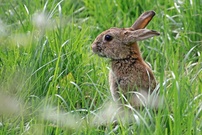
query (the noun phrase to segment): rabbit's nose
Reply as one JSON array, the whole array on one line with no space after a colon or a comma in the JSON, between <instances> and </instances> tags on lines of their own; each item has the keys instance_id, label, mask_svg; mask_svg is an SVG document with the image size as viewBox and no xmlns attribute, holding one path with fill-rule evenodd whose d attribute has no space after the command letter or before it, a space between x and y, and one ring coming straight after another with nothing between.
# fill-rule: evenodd
<instances>
[{"instance_id":1,"label":"rabbit's nose","mask_svg":"<svg viewBox=\"0 0 202 135\"><path fill-rule=\"evenodd\" d=\"M94 53L97 53L98 51L96 43L95 45L94 43L91 47Z\"/></svg>"}]
</instances>

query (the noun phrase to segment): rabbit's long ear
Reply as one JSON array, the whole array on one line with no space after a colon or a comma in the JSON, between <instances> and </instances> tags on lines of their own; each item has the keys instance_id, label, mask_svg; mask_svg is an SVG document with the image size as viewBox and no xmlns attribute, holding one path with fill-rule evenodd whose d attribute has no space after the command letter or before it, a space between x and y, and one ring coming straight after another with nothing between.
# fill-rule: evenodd
<instances>
[{"instance_id":1,"label":"rabbit's long ear","mask_svg":"<svg viewBox=\"0 0 202 135\"><path fill-rule=\"evenodd\" d=\"M129 45L130 45L137 41L143 40L156 36L160 35L160 33L156 31L152 30L144 29L137 29L139 30L131 31L125 31L124 34L124 39L122 41L124 44Z\"/></svg>"},{"instance_id":2,"label":"rabbit's long ear","mask_svg":"<svg viewBox=\"0 0 202 135\"><path fill-rule=\"evenodd\" d=\"M144 12L135 22L132 26L133 29L136 30L145 28L147 25L151 20L155 14L155 12L153 11L146 11L148 12Z\"/></svg>"}]
</instances>

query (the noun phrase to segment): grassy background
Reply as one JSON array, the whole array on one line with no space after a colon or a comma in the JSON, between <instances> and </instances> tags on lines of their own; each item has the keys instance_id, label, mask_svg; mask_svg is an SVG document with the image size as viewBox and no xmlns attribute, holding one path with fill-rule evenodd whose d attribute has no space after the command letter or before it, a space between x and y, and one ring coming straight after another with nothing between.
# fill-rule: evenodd
<instances>
[{"instance_id":1,"label":"grassy background","mask_svg":"<svg viewBox=\"0 0 202 135\"><path fill-rule=\"evenodd\" d=\"M0 7L0 134L105 134L171 134L175 135L186 134L200 134L202 130L202 43L202 6L201 0L166 1L162 0L157 1L113 0L105 0L101 1L93 0L67 0L61 1L57 0L49 1L11 0L7 1L1 0ZM105 129L96 126L81 128L72 126L70 119L65 118L65 114L71 114L73 117L79 115L83 117L99 109L103 103L111 98L109 90L108 80L109 62L107 59L100 58L92 53L90 46L97 35L106 29L113 27L129 27L141 13L148 10L154 10L156 15L147 28L156 30L160 32L161 36L139 43L144 59L151 64L157 79L160 85L160 90L166 101L161 112L157 114L145 112L146 111L139 112L142 117L140 124L134 124L131 126L121 124L115 129L112 125ZM50 112L54 112L49 119L41 116L44 114L48 116Z\"/></svg>"}]
</instances>

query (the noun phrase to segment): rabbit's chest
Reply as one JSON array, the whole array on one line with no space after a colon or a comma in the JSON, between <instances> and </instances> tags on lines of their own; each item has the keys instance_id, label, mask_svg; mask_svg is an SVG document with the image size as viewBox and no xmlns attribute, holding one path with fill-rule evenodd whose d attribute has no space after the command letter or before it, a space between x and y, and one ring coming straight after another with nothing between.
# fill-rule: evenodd
<instances>
[{"instance_id":1,"label":"rabbit's chest","mask_svg":"<svg viewBox=\"0 0 202 135\"><path fill-rule=\"evenodd\" d=\"M147 77L147 69L142 65L138 63L124 62L117 62L119 63L114 63L114 65L112 65L112 70L111 74L113 81L110 82L116 83L113 85L118 85L121 89L125 91L129 89L132 90L134 90L140 87L145 87L146 81L148 80Z\"/></svg>"}]
</instances>

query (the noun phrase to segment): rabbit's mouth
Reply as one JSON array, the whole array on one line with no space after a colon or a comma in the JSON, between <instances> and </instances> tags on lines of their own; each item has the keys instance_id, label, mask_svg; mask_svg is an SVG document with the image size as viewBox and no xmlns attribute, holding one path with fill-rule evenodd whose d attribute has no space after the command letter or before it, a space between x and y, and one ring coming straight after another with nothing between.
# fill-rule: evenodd
<instances>
[{"instance_id":1,"label":"rabbit's mouth","mask_svg":"<svg viewBox=\"0 0 202 135\"><path fill-rule=\"evenodd\" d=\"M93 52L95 53L99 56L104 58L108 58L107 57L103 52L102 54L102 51L98 52Z\"/></svg>"},{"instance_id":2,"label":"rabbit's mouth","mask_svg":"<svg viewBox=\"0 0 202 135\"><path fill-rule=\"evenodd\" d=\"M105 58L107 58L107 56L101 53L98 53L98 56Z\"/></svg>"},{"instance_id":3,"label":"rabbit's mouth","mask_svg":"<svg viewBox=\"0 0 202 135\"><path fill-rule=\"evenodd\" d=\"M94 53L99 55L101 57L106 57L106 55L105 55L103 50L100 46L99 44L93 44L92 47L92 49Z\"/></svg>"}]
</instances>

